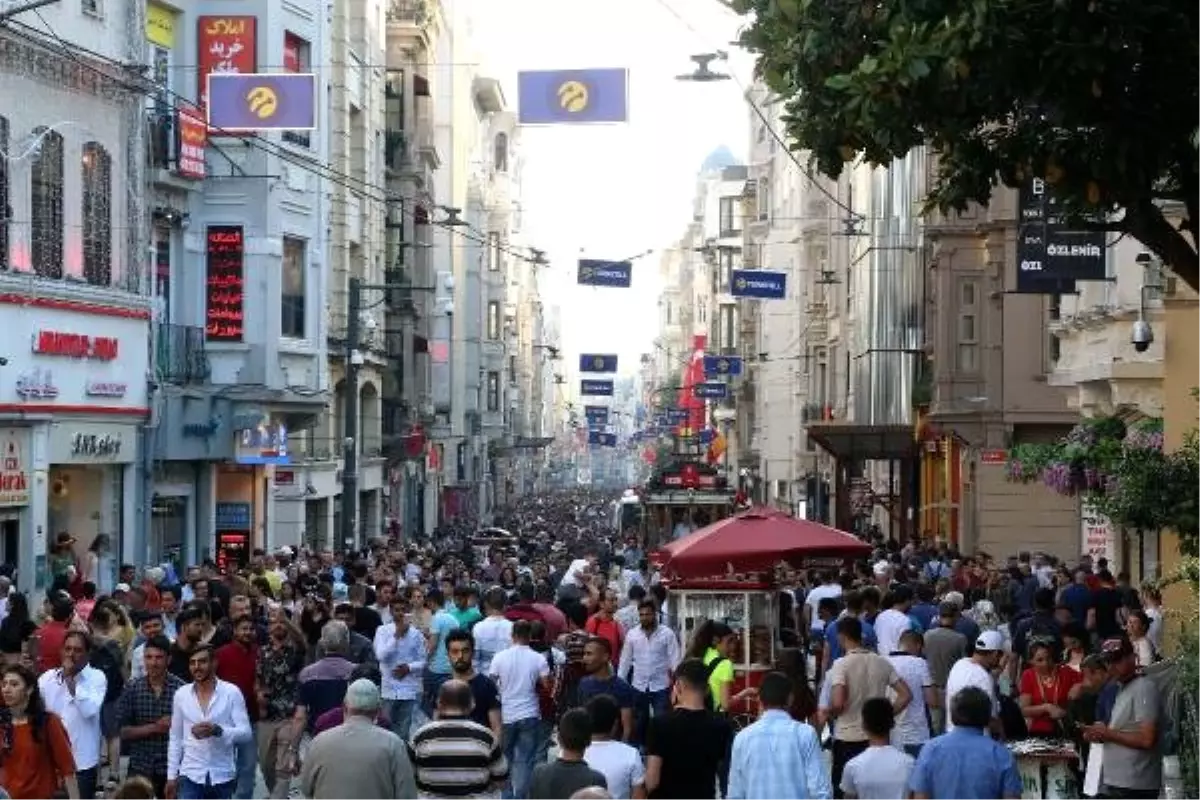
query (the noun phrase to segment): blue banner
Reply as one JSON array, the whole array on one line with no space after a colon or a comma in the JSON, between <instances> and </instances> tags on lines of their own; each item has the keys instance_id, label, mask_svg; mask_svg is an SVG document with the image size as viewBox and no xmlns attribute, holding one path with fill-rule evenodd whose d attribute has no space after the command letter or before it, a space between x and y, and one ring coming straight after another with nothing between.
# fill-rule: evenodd
<instances>
[{"instance_id":1,"label":"blue banner","mask_svg":"<svg viewBox=\"0 0 1200 800\"><path fill-rule=\"evenodd\" d=\"M710 428L700 431L698 438L699 443L704 444L709 444L714 440L716 433L713 429Z\"/></svg>"},{"instance_id":2,"label":"blue banner","mask_svg":"<svg viewBox=\"0 0 1200 800\"><path fill-rule=\"evenodd\" d=\"M740 270L734 269L732 273L730 291L734 297L740 297L762 299L781 299L786 297L786 273L766 270Z\"/></svg>"},{"instance_id":3,"label":"blue banner","mask_svg":"<svg viewBox=\"0 0 1200 800\"><path fill-rule=\"evenodd\" d=\"M743 361L741 357L735 356L704 356L703 361L704 376L741 376L743 369Z\"/></svg>"},{"instance_id":4,"label":"blue banner","mask_svg":"<svg viewBox=\"0 0 1200 800\"><path fill-rule=\"evenodd\" d=\"M693 397L703 399L722 399L726 397L728 393L728 388L727 384L718 382L706 382L693 386Z\"/></svg>"},{"instance_id":5,"label":"blue banner","mask_svg":"<svg viewBox=\"0 0 1200 800\"><path fill-rule=\"evenodd\" d=\"M581 285L616 288L630 288L632 280L632 266L630 262L618 262L593 259L580 259L578 263L578 270L577 283Z\"/></svg>"},{"instance_id":6,"label":"blue banner","mask_svg":"<svg viewBox=\"0 0 1200 800\"><path fill-rule=\"evenodd\" d=\"M608 423L609 417L609 408L604 406L593 406L589 405L584 407L585 415L590 424L604 425Z\"/></svg>"},{"instance_id":7,"label":"blue banner","mask_svg":"<svg viewBox=\"0 0 1200 800\"><path fill-rule=\"evenodd\" d=\"M210 127L228 131L283 130L312 130L317 126L316 113L317 82L314 74L286 73L259 74L253 73L211 73L208 77L207 102L207 120Z\"/></svg>"},{"instance_id":8,"label":"blue banner","mask_svg":"<svg viewBox=\"0 0 1200 800\"><path fill-rule=\"evenodd\" d=\"M611 380L603 380L585 379L581 381L581 395L586 396L612 396L614 392L614 382Z\"/></svg>"},{"instance_id":9,"label":"blue banner","mask_svg":"<svg viewBox=\"0 0 1200 800\"><path fill-rule=\"evenodd\" d=\"M666 414L668 424L675 425L684 423L688 420L690 412L688 410L680 409L669 409Z\"/></svg>"},{"instance_id":10,"label":"blue banner","mask_svg":"<svg viewBox=\"0 0 1200 800\"><path fill-rule=\"evenodd\" d=\"M662 428L669 427L671 424L669 416L664 413L660 413L655 418L655 426Z\"/></svg>"},{"instance_id":11,"label":"blue banner","mask_svg":"<svg viewBox=\"0 0 1200 800\"><path fill-rule=\"evenodd\" d=\"M620 68L596 69L524 71L518 73L518 91L519 123L525 125L535 125L626 122L628 117L628 71Z\"/></svg>"},{"instance_id":12,"label":"blue banner","mask_svg":"<svg viewBox=\"0 0 1200 800\"><path fill-rule=\"evenodd\" d=\"M616 446L617 441L617 435L613 433L607 433L596 431L590 431L588 438L589 445L596 445L610 447Z\"/></svg>"},{"instance_id":13,"label":"blue banner","mask_svg":"<svg viewBox=\"0 0 1200 800\"><path fill-rule=\"evenodd\" d=\"M618 363L618 355L584 354L580 356L580 371L591 373L612 373L617 371Z\"/></svg>"}]
</instances>

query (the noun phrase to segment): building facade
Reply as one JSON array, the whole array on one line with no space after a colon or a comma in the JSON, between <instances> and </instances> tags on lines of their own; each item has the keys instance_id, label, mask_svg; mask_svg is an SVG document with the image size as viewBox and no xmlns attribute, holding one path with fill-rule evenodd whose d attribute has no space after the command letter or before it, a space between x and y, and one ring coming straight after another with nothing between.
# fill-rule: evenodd
<instances>
[{"instance_id":1,"label":"building facade","mask_svg":"<svg viewBox=\"0 0 1200 800\"><path fill-rule=\"evenodd\" d=\"M0 142L0 207L8 210L0 224L0 322L9 333L0 349L3 384L0 388L0 433L4 450L0 488L0 561L14 567L19 589L38 591L49 586L47 558L59 533L71 534L77 556L101 533L108 536L121 559L138 555L144 475L139 453L151 403L148 394L152 305L141 191L134 189L142 179L145 153L140 149L144 98L113 64L144 57L143 8L139 3L114 3L105 9L86 3L49 6L31 21L28 13L10 17L0 34Z\"/></svg>"}]
</instances>

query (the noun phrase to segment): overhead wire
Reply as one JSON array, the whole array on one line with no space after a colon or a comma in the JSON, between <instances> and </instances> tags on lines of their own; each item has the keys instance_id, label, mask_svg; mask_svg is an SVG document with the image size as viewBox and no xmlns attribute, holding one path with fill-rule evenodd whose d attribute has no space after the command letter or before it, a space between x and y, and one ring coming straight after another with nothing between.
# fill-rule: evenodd
<instances>
[{"instance_id":1,"label":"overhead wire","mask_svg":"<svg viewBox=\"0 0 1200 800\"><path fill-rule=\"evenodd\" d=\"M128 82L78 57L77 51L119 70L126 70L129 66L90 49L66 42L35 8L35 13L43 23L45 32L10 17L0 21L0 27L34 45L55 51L83 68L114 82L131 92L149 98L165 96L192 106L195 102L160 84L141 86ZM208 124L209 133L239 141L321 178L387 206L394 205L396 200L412 202L415 198L397 196L389 189L337 170L330 166L292 152L254 133L239 132ZM440 228L484 247L493 247L510 256L538 266L545 266L545 262L492 241L484 235L474 235L460 229L469 226L463 219L461 225L453 225L433 219L431 213L427 219L419 220L415 209L408 208L408 202L400 202L400 212L410 217L414 222ZM45 42L44 35L49 35L55 43Z\"/></svg>"}]
</instances>

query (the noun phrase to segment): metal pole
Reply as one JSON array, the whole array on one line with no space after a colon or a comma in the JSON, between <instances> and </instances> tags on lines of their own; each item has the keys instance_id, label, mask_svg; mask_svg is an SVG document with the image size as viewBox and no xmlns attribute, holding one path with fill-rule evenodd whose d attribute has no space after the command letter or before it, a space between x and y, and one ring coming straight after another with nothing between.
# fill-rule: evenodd
<instances>
[{"instance_id":1,"label":"metal pole","mask_svg":"<svg viewBox=\"0 0 1200 800\"><path fill-rule=\"evenodd\" d=\"M358 495L358 436L359 398L358 391L360 322L362 283L359 277L350 277L348 283L347 318L343 400L344 423L343 438L343 460L341 498L341 520L342 546L358 546L357 525Z\"/></svg>"}]
</instances>

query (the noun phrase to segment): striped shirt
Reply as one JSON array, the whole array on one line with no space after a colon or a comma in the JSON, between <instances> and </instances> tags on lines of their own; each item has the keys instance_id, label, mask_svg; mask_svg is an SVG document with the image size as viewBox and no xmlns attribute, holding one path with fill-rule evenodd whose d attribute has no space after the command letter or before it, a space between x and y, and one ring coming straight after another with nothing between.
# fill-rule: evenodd
<instances>
[{"instance_id":1,"label":"striped shirt","mask_svg":"<svg viewBox=\"0 0 1200 800\"><path fill-rule=\"evenodd\" d=\"M413 734L409 746L418 788L422 795L442 797L467 797L487 795L494 786L498 787L508 776L508 767L502 748L497 745L494 735L489 729L466 718L445 718L425 724Z\"/></svg>"}]
</instances>

